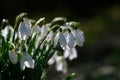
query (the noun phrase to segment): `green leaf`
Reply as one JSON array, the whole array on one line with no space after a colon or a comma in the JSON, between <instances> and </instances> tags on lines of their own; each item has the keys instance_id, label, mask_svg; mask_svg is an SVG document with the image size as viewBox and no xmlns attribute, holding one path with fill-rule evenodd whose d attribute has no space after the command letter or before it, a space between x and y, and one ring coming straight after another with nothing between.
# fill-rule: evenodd
<instances>
[{"instance_id":1,"label":"green leaf","mask_svg":"<svg viewBox=\"0 0 120 80\"><path fill-rule=\"evenodd\" d=\"M28 45L29 45L28 52L29 53L31 54L33 49L35 49L35 43L37 35L37 33L31 40Z\"/></svg>"},{"instance_id":2,"label":"green leaf","mask_svg":"<svg viewBox=\"0 0 120 80\"><path fill-rule=\"evenodd\" d=\"M10 40L11 34L11 30L9 28L7 36L7 42L11 41Z\"/></svg>"}]
</instances>

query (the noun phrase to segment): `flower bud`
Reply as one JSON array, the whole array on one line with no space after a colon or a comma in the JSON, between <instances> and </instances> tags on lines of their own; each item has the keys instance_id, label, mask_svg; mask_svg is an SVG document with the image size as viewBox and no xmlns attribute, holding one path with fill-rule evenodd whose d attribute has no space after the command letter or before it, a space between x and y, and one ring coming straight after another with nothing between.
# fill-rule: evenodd
<instances>
[{"instance_id":1,"label":"flower bud","mask_svg":"<svg viewBox=\"0 0 120 80\"><path fill-rule=\"evenodd\" d=\"M18 60L18 55L14 52L16 51L11 50L10 52L9 50L9 58L11 62L11 63L16 64Z\"/></svg>"}]
</instances>

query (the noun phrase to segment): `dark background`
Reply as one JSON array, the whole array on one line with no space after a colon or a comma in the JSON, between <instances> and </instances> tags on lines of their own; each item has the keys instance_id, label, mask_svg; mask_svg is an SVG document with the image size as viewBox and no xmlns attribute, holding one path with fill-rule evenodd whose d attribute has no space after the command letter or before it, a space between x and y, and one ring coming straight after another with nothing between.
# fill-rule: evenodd
<instances>
[{"instance_id":1,"label":"dark background","mask_svg":"<svg viewBox=\"0 0 120 80\"><path fill-rule=\"evenodd\" d=\"M5 18L10 18L8 19L13 20L17 14L22 13L20 12L25 12L29 13L30 16L37 16L35 15L42 16L48 16L50 15L54 17L57 16L65 16L71 19L71 18L76 20L77 17L77 19L82 18L89 18L93 17L97 15L104 15L104 14L103 10L104 11L109 8L115 5L119 5L119 0L118 1L112 0L106 1L108 0L10 0L12 1L8 0L1 0L0 3L0 13L1 15L0 19Z\"/></svg>"},{"instance_id":2,"label":"dark background","mask_svg":"<svg viewBox=\"0 0 120 80\"><path fill-rule=\"evenodd\" d=\"M0 21L4 18L8 19L13 26L16 15L17 15L22 12L27 12L30 19L31 18L38 19L41 17L45 17L50 20L54 18L54 17L61 16L65 17L70 21L77 21L81 23L80 30L81 28L84 32L85 36L85 43L83 47L76 47L78 51L78 58L72 61L68 61L68 74L64 74L56 72L55 69L51 69L48 74L48 80L60 80L64 77L70 73L75 72L76 74L75 80L120 80L120 1L118 0L1 0L0 3Z\"/></svg>"}]
</instances>

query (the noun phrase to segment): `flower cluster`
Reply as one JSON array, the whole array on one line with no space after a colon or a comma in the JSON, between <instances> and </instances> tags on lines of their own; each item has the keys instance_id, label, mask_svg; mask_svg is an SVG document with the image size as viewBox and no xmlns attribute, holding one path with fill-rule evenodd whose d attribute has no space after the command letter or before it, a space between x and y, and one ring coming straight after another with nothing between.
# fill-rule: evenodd
<instances>
[{"instance_id":1,"label":"flower cluster","mask_svg":"<svg viewBox=\"0 0 120 80\"><path fill-rule=\"evenodd\" d=\"M69 58L69 60L73 60L73 59L77 58L77 51L75 47L77 45L81 47L82 47L85 40L84 39L84 35L83 30L82 32L79 28L75 27L72 28L72 24L73 25L77 24L74 22L68 22L63 25L59 27L61 28L60 29L55 36L54 41L54 49L57 45L59 41L60 45L60 46L64 51L63 56L60 56L56 54L58 53L54 54L54 56L48 61L48 65L49 63L50 65L56 62L56 67L57 71L61 71L65 73L67 72L67 68L66 64L67 65L64 59L67 58ZM60 59L59 59L60 57L64 57ZM58 65L58 64L59 61L59 64L62 64L60 65ZM61 67L60 69L58 68Z\"/></svg>"},{"instance_id":2,"label":"flower cluster","mask_svg":"<svg viewBox=\"0 0 120 80\"><path fill-rule=\"evenodd\" d=\"M45 18L41 18L37 21L30 19L28 19L26 13L22 13L16 17L15 25L13 26L9 25L6 20L3 20L0 30L0 66L1 64L0 71L0 78L4 79L2 80L12 78L12 80L29 80L29 78L32 80L37 80L45 78L43 76L42 78L45 67L49 64L50 65L54 63L56 63L56 67L57 71L63 71L65 74L67 71L67 64L65 60L65 58L70 58L68 59L72 60L75 58L77 58L77 52L75 48L76 45L82 47L84 42L84 33L79 28L79 24L76 22L66 22L66 19L64 18L56 18L51 21L52 22L47 23L45 22ZM64 53L62 54L58 54L59 48L56 48L60 46L62 50L63 48ZM19 78L14 78L14 76L18 77Z\"/></svg>"}]
</instances>

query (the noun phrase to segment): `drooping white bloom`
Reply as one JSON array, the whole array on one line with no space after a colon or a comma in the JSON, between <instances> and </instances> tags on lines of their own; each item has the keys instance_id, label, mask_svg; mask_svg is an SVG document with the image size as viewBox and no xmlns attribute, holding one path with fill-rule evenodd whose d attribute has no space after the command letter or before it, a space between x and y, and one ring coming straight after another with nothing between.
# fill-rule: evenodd
<instances>
[{"instance_id":1,"label":"drooping white bloom","mask_svg":"<svg viewBox=\"0 0 120 80\"><path fill-rule=\"evenodd\" d=\"M64 35L61 31L59 35L60 45L63 50L66 48L66 40Z\"/></svg>"},{"instance_id":2,"label":"drooping white bloom","mask_svg":"<svg viewBox=\"0 0 120 80\"><path fill-rule=\"evenodd\" d=\"M58 71L62 71L63 73L67 73L67 64L63 56L58 56L56 59L56 70Z\"/></svg>"},{"instance_id":3,"label":"drooping white bloom","mask_svg":"<svg viewBox=\"0 0 120 80\"><path fill-rule=\"evenodd\" d=\"M39 25L37 25L33 27L32 30L32 38L35 37L36 33L37 35L40 34L41 30L41 29ZM38 43L37 42L37 44L38 44Z\"/></svg>"},{"instance_id":4,"label":"drooping white bloom","mask_svg":"<svg viewBox=\"0 0 120 80\"><path fill-rule=\"evenodd\" d=\"M30 31L31 29L32 24L31 24L30 20L26 19L28 18L23 18L23 21Z\"/></svg>"},{"instance_id":5,"label":"drooping white bloom","mask_svg":"<svg viewBox=\"0 0 120 80\"><path fill-rule=\"evenodd\" d=\"M76 30L75 31L74 29L73 34L76 40L77 45L80 45L78 46L82 47L85 40L83 31L82 31L78 29Z\"/></svg>"},{"instance_id":6,"label":"drooping white bloom","mask_svg":"<svg viewBox=\"0 0 120 80\"><path fill-rule=\"evenodd\" d=\"M49 65L51 65L55 63L57 57L58 57L57 53L59 52L55 51L54 55L49 59L48 64Z\"/></svg>"},{"instance_id":7,"label":"drooping white bloom","mask_svg":"<svg viewBox=\"0 0 120 80\"><path fill-rule=\"evenodd\" d=\"M40 26L38 25L37 25L34 27L33 28L32 38L35 37L36 33L38 36L40 34L41 30ZM36 38L35 47L36 48L37 48L41 39L41 37L39 36Z\"/></svg>"},{"instance_id":8,"label":"drooping white bloom","mask_svg":"<svg viewBox=\"0 0 120 80\"><path fill-rule=\"evenodd\" d=\"M24 18L22 23L21 21L18 28L18 36L20 39L24 39L24 40L28 39L28 38L31 34L31 25L30 21L26 18Z\"/></svg>"},{"instance_id":9,"label":"drooping white bloom","mask_svg":"<svg viewBox=\"0 0 120 80\"><path fill-rule=\"evenodd\" d=\"M49 34L47 34L50 29L47 25L43 25L42 28L39 28L38 27L39 31L35 31L39 33L40 31L40 35L38 35L38 36L35 43L35 47L37 48L42 38L43 39L46 35L46 39L44 39L48 42L52 39L53 35L53 34L52 30ZM36 27L36 29L37 29L37 28Z\"/></svg>"},{"instance_id":10,"label":"drooping white bloom","mask_svg":"<svg viewBox=\"0 0 120 80\"><path fill-rule=\"evenodd\" d=\"M69 32L66 37L67 44L69 48L73 48L75 45L75 40L73 34L70 32Z\"/></svg>"},{"instance_id":11,"label":"drooping white bloom","mask_svg":"<svg viewBox=\"0 0 120 80\"><path fill-rule=\"evenodd\" d=\"M63 33L62 32L58 32L55 37L54 42L54 47L56 47L58 43L59 40L60 44L60 45L63 50L66 48L66 43L67 45L66 40L66 39Z\"/></svg>"},{"instance_id":12,"label":"drooping white bloom","mask_svg":"<svg viewBox=\"0 0 120 80\"><path fill-rule=\"evenodd\" d=\"M50 28L46 25L43 25L41 29L41 37L40 35L41 39L46 36L46 35Z\"/></svg>"},{"instance_id":13,"label":"drooping white bloom","mask_svg":"<svg viewBox=\"0 0 120 80\"><path fill-rule=\"evenodd\" d=\"M71 48L69 48L68 45L64 51L64 56L65 58L69 58L69 60L73 60L73 59L77 58L77 52L75 47Z\"/></svg>"},{"instance_id":14,"label":"drooping white bloom","mask_svg":"<svg viewBox=\"0 0 120 80\"><path fill-rule=\"evenodd\" d=\"M49 65L51 65L55 63L55 58L53 57L49 59L48 64Z\"/></svg>"},{"instance_id":15,"label":"drooping white bloom","mask_svg":"<svg viewBox=\"0 0 120 80\"><path fill-rule=\"evenodd\" d=\"M25 67L33 69L35 67L35 63L31 56L27 53L24 53L21 59L20 64L21 70L25 70Z\"/></svg>"},{"instance_id":16,"label":"drooping white bloom","mask_svg":"<svg viewBox=\"0 0 120 80\"><path fill-rule=\"evenodd\" d=\"M46 40L48 42L53 38L53 34L54 34L52 31L47 35Z\"/></svg>"},{"instance_id":17,"label":"drooping white bloom","mask_svg":"<svg viewBox=\"0 0 120 80\"><path fill-rule=\"evenodd\" d=\"M56 69L58 71L62 71L63 73L67 73L67 64L63 56L59 56L57 53L59 52L57 51L55 51L54 55L49 59L48 64L51 65L55 63Z\"/></svg>"},{"instance_id":18,"label":"drooping white bloom","mask_svg":"<svg viewBox=\"0 0 120 80\"><path fill-rule=\"evenodd\" d=\"M53 34L52 30L49 34L47 34L50 29L48 26L50 25L45 24L47 25L43 25L40 31L41 31L40 35L39 35L37 40L36 43L37 44L39 44L40 40L44 38L46 36L47 36L45 40L48 42L52 39L53 35Z\"/></svg>"},{"instance_id":19,"label":"drooping white bloom","mask_svg":"<svg viewBox=\"0 0 120 80\"><path fill-rule=\"evenodd\" d=\"M16 64L18 60L18 55L14 52L16 51L11 50L10 52L9 50L9 58L11 62L11 63Z\"/></svg>"},{"instance_id":20,"label":"drooping white bloom","mask_svg":"<svg viewBox=\"0 0 120 80\"><path fill-rule=\"evenodd\" d=\"M3 35L6 41L9 30L11 31L10 40L11 42L12 40L13 35L14 31L14 28L12 26L9 25L5 26L5 28L1 31L2 35L2 37Z\"/></svg>"},{"instance_id":21,"label":"drooping white bloom","mask_svg":"<svg viewBox=\"0 0 120 80\"><path fill-rule=\"evenodd\" d=\"M41 29L39 25L36 25L33 30L33 32L38 33L39 33Z\"/></svg>"}]
</instances>

